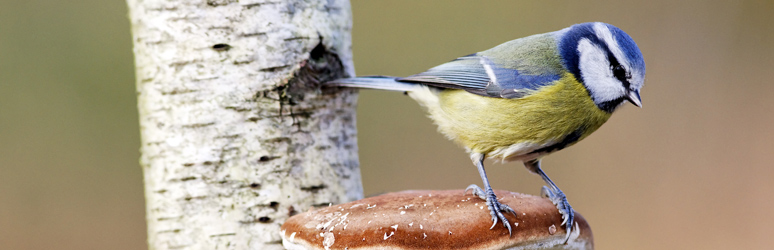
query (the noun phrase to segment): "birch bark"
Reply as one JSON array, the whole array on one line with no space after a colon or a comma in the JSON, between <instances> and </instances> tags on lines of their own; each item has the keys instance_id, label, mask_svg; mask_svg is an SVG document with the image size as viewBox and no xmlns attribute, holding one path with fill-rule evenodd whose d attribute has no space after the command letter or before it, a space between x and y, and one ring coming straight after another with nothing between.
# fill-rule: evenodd
<instances>
[{"instance_id":1,"label":"birch bark","mask_svg":"<svg viewBox=\"0 0 774 250\"><path fill-rule=\"evenodd\" d=\"M248 0L128 0L133 34L142 143L140 163L144 171L149 249L281 249L279 227L286 218L311 206L322 206L363 198L358 164L355 123L356 93L351 90L321 90L316 83L327 79L354 75L350 46L351 15L348 0L280 0L270 1Z\"/></svg>"}]
</instances>

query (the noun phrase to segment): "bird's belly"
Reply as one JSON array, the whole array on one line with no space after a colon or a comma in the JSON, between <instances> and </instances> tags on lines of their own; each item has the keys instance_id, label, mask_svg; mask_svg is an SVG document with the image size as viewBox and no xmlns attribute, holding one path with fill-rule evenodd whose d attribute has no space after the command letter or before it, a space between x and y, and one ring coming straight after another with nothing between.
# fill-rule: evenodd
<instances>
[{"instance_id":1,"label":"bird's belly","mask_svg":"<svg viewBox=\"0 0 774 250\"><path fill-rule=\"evenodd\" d=\"M529 160L567 147L586 137L598 128L609 118L610 114L597 108L580 82L564 78L553 85L546 86L531 95L517 99L492 98L477 95L461 90L446 90L438 93L438 107L434 108L428 107L431 117L439 127L440 132L473 152L486 154L489 158L500 158L504 160Z\"/></svg>"}]
</instances>

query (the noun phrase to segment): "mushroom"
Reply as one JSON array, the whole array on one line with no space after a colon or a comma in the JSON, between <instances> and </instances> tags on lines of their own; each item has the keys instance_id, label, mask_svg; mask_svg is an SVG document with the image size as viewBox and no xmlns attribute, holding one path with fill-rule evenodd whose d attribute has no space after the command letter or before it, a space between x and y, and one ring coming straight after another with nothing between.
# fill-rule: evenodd
<instances>
[{"instance_id":1,"label":"mushroom","mask_svg":"<svg viewBox=\"0 0 774 250\"><path fill-rule=\"evenodd\" d=\"M566 244L565 228L561 224L562 218L555 206L547 199L539 197L499 190L494 191L501 202L513 208L517 213L515 219L512 214L506 215L512 224L513 232L509 235L508 230L500 224L493 225L484 200L460 190L418 190L390 193L347 203L317 209L296 215L288 219L281 227L281 235L284 247L291 250L313 249L317 250L344 249L349 250L372 249L528 249L593 249L593 237L590 227L585 219L576 212L576 225Z\"/></svg>"}]
</instances>

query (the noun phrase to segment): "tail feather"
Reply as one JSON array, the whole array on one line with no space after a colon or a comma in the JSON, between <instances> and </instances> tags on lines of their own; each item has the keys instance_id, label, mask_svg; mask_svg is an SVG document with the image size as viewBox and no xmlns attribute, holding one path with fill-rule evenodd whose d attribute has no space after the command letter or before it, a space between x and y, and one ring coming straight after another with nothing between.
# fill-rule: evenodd
<instances>
[{"instance_id":1,"label":"tail feather","mask_svg":"<svg viewBox=\"0 0 774 250\"><path fill-rule=\"evenodd\" d=\"M415 90L418 86L418 84L401 82L397 82L394 77L380 76L365 76L367 77L344 78L338 79L326 83L324 84L329 85L347 87L364 88L385 90L398 91L402 92Z\"/></svg>"}]
</instances>

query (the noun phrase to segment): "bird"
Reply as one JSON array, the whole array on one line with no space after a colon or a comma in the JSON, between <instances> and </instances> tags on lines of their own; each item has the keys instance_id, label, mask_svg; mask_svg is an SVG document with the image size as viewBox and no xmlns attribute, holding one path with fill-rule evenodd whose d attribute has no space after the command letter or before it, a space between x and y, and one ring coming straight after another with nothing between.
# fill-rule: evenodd
<instances>
[{"instance_id":1,"label":"bird","mask_svg":"<svg viewBox=\"0 0 774 250\"><path fill-rule=\"evenodd\" d=\"M490 49L464 56L417 74L405 77L371 76L336 79L327 83L331 86L377 89L405 92L425 109L443 135L466 149L482 180L483 188L473 184L465 189L486 201L493 222L491 230L500 220L512 236L512 228L504 214L518 215L512 208L499 202L488 180L484 166L484 160L521 161L529 171L540 176L546 184L540 193L551 200L562 216L562 225L566 230L565 243L570 238L574 223L574 212L565 195L541 168L541 159L545 156L577 143L602 126L616 110L626 102L642 108L640 92L645 80L645 64L640 49L628 34L613 25L601 22L579 23L557 31L533 35L505 42Z\"/></svg>"}]
</instances>

